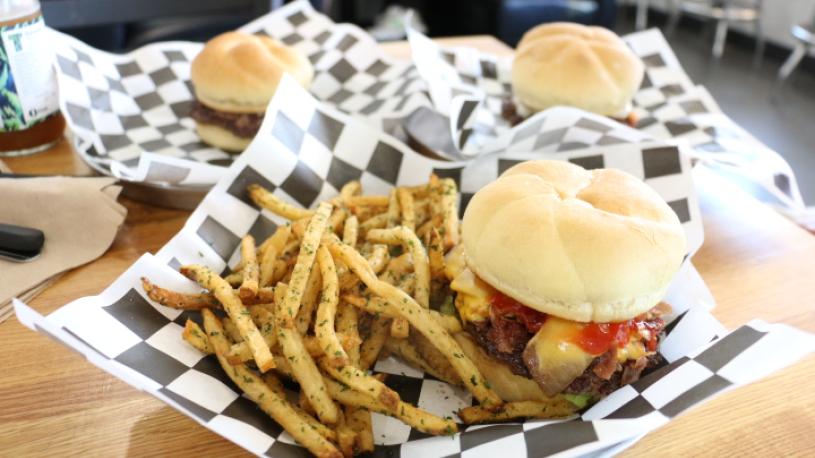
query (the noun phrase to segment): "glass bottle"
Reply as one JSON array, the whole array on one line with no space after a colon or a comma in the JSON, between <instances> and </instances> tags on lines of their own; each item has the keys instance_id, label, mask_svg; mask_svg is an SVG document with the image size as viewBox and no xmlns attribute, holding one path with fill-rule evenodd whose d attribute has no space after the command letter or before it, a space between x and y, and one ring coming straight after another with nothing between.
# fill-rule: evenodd
<instances>
[{"instance_id":1,"label":"glass bottle","mask_svg":"<svg viewBox=\"0 0 815 458\"><path fill-rule=\"evenodd\" d=\"M54 52L48 41L48 32L45 27L38 0L0 0L0 156L20 155L29 154L47 149L62 137L66 123L59 111L56 77L53 68Z\"/></svg>"}]
</instances>

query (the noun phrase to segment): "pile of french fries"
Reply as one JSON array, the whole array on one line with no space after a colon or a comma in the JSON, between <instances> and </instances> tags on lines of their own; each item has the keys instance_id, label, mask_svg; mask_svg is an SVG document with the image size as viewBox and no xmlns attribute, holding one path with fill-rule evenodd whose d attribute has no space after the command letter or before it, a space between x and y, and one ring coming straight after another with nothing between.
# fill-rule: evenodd
<instances>
[{"instance_id":1,"label":"pile of french fries","mask_svg":"<svg viewBox=\"0 0 815 458\"><path fill-rule=\"evenodd\" d=\"M474 364L465 355L451 334L463 331L455 312L440 313L439 304L450 301L449 280L444 276L445 254L459 243L458 194L454 180L432 176L426 185L396 188L387 196L364 196L359 181L346 183L338 196L309 211L288 204L258 185L249 185L247 192L256 204L290 221L258 245L249 234L241 240L239 264L224 278L202 265L181 266L180 272L206 289L198 295L168 291L143 277L142 284L149 297L163 305L186 310L201 310L203 329L191 319L186 322L183 339L203 353L215 355L228 376L253 401L314 455L322 457L350 456L374 451L371 411L391 416L427 434L456 434L457 426L453 419L439 417L402 401L397 393L383 383L384 377L368 372L379 358L390 353L439 379L468 389L481 405L462 409L458 414L466 424L524 417L553 417L570 415L575 409L567 402L504 403L491 389ZM299 400L288 399L279 376L292 380L300 386Z\"/></svg>"}]
</instances>

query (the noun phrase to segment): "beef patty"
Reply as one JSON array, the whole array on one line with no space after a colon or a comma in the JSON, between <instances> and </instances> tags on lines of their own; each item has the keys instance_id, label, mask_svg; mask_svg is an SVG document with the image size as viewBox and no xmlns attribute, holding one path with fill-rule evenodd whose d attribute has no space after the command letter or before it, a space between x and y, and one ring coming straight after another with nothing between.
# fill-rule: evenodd
<instances>
[{"instance_id":1,"label":"beef patty","mask_svg":"<svg viewBox=\"0 0 815 458\"><path fill-rule=\"evenodd\" d=\"M510 99L506 99L502 101L501 112L501 117L509 123L512 128L523 122L526 118L520 114L514 101ZM633 111L624 118L620 118L609 116L609 118L633 128L637 128L638 120L636 115Z\"/></svg>"},{"instance_id":2,"label":"beef patty","mask_svg":"<svg viewBox=\"0 0 815 458\"><path fill-rule=\"evenodd\" d=\"M664 361L661 355L655 354L634 360L628 360L622 363L617 361L616 348L614 348L595 358L589 367L566 388L565 392L575 394L591 394L594 399L602 398L622 386L637 381L643 371L660 366ZM467 323L466 328L484 350L492 357L502 362L516 375L531 378L522 356L525 347L534 334L528 331L524 324L491 314L491 319L476 323ZM663 332L664 322L655 314L649 318L650 328L659 335Z\"/></svg>"},{"instance_id":3,"label":"beef patty","mask_svg":"<svg viewBox=\"0 0 815 458\"><path fill-rule=\"evenodd\" d=\"M203 124L210 124L219 126L242 138L253 138L257 133L263 120L264 114L244 113L229 113L213 109L195 101L190 113L190 117Z\"/></svg>"}]
</instances>

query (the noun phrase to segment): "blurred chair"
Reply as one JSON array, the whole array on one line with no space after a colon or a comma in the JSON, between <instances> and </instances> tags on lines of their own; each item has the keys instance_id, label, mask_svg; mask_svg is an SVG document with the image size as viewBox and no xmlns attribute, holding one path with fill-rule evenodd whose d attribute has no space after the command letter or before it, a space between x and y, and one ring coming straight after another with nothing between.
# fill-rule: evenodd
<instances>
[{"instance_id":1,"label":"blurred chair","mask_svg":"<svg viewBox=\"0 0 815 458\"><path fill-rule=\"evenodd\" d=\"M756 43L755 56L756 63L760 60L764 52L764 38L761 23L763 0L670 0L670 15L667 29L670 33L677 26L681 13L687 13L716 21L716 28L712 52L714 57L720 58L723 53L729 26L733 23L752 23L754 30ZM636 27L641 30L645 28L647 23L647 9L649 5L649 0L637 0Z\"/></svg>"},{"instance_id":2,"label":"blurred chair","mask_svg":"<svg viewBox=\"0 0 815 458\"><path fill-rule=\"evenodd\" d=\"M613 29L616 10L615 0L503 0L498 2L496 35L503 41L513 46L517 43L525 32L540 23L560 21L576 22L586 24L599 25Z\"/></svg>"},{"instance_id":3,"label":"blurred chair","mask_svg":"<svg viewBox=\"0 0 815 458\"><path fill-rule=\"evenodd\" d=\"M808 24L797 24L792 26L791 30L791 34L796 41L795 47L789 57L780 68L778 74L778 78L780 82L784 82L796 68L801 61L808 53L811 49L815 48L815 14Z\"/></svg>"}]
</instances>

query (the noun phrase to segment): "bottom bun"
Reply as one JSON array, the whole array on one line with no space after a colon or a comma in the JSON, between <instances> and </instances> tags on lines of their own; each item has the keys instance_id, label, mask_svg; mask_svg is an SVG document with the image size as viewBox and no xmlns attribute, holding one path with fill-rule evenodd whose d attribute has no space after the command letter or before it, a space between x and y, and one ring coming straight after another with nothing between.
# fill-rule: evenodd
<instances>
[{"instance_id":1,"label":"bottom bun","mask_svg":"<svg viewBox=\"0 0 815 458\"><path fill-rule=\"evenodd\" d=\"M222 150L229 152L238 153L244 151L251 142L252 138L244 138L237 136L228 130L213 124L200 123L196 122L196 129L199 136L202 141Z\"/></svg>"},{"instance_id":2,"label":"bottom bun","mask_svg":"<svg viewBox=\"0 0 815 458\"><path fill-rule=\"evenodd\" d=\"M542 391L536 382L531 379L514 374L507 366L487 355L474 341L468 334L461 332L454 335L454 337L461 347L466 356L474 363L484 377L490 384L493 391L502 399L507 402L524 401L545 401L549 399Z\"/></svg>"}]
</instances>

